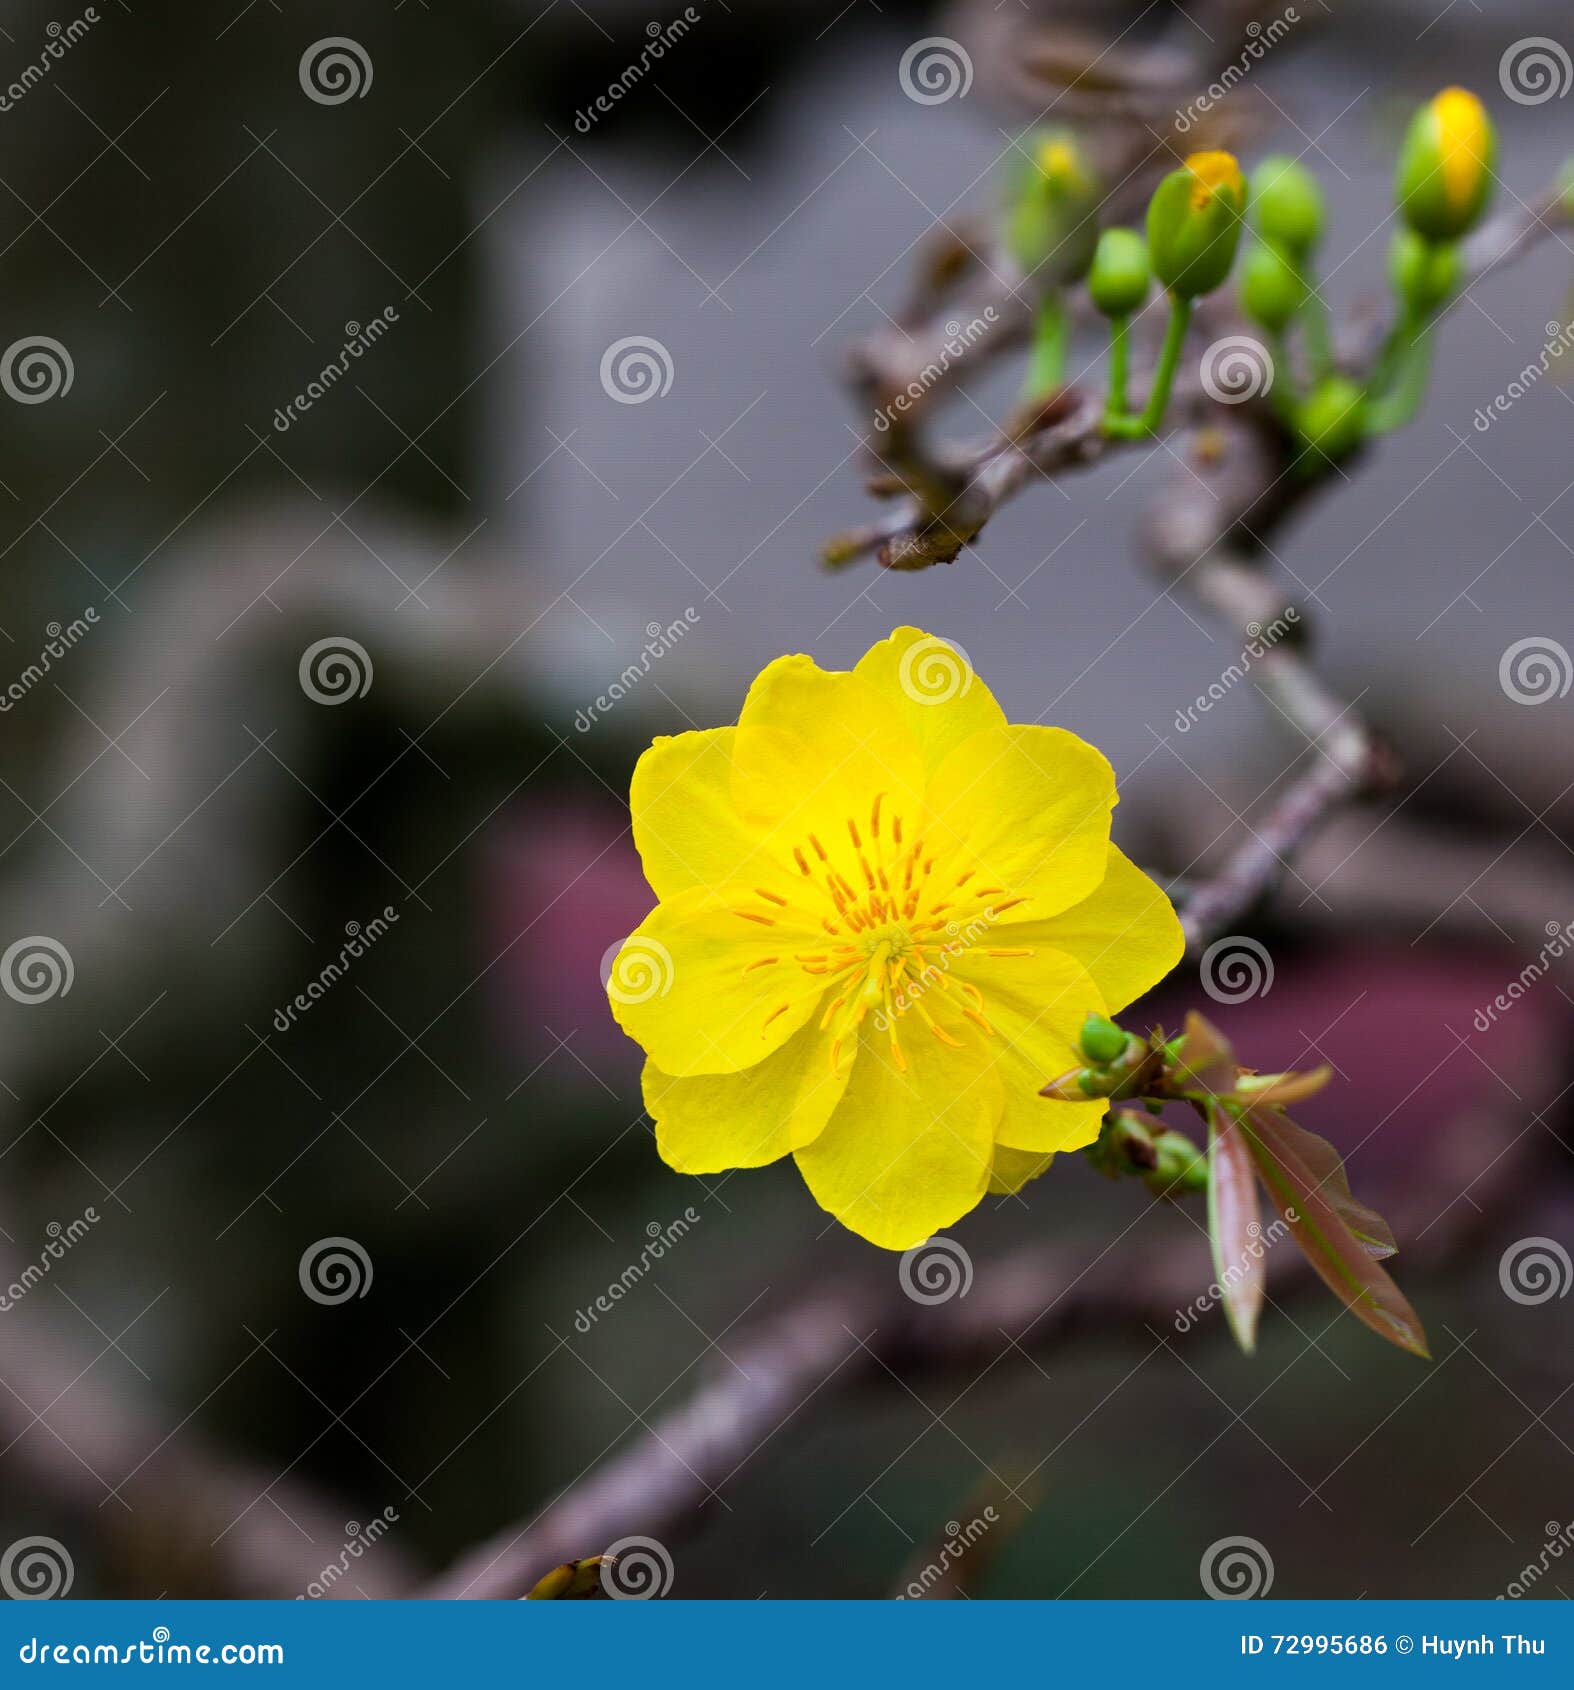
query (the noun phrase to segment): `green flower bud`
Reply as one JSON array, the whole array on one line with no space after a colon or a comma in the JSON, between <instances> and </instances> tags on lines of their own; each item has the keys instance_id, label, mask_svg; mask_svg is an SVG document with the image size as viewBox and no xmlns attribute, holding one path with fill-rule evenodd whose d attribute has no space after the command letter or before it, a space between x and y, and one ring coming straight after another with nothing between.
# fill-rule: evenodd
<instances>
[{"instance_id":1,"label":"green flower bud","mask_svg":"<svg viewBox=\"0 0 1574 1690\"><path fill-rule=\"evenodd\" d=\"M1559 197L1558 208L1565 217L1574 217L1574 156L1564 162L1559 178Z\"/></svg>"},{"instance_id":2,"label":"green flower bud","mask_svg":"<svg viewBox=\"0 0 1574 1690\"><path fill-rule=\"evenodd\" d=\"M1235 157L1224 151L1193 153L1181 168L1165 177L1153 195L1147 214L1148 245L1153 269L1161 284L1180 299L1193 299L1217 289L1229 274L1239 243L1246 197L1244 180Z\"/></svg>"},{"instance_id":3,"label":"green flower bud","mask_svg":"<svg viewBox=\"0 0 1574 1690\"><path fill-rule=\"evenodd\" d=\"M1282 334L1306 301L1309 289L1294 261L1279 246L1259 243L1250 250L1244 264L1241 287L1241 303L1245 314L1272 334Z\"/></svg>"},{"instance_id":4,"label":"green flower bud","mask_svg":"<svg viewBox=\"0 0 1574 1690\"><path fill-rule=\"evenodd\" d=\"M1151 285L1151 268L1145 242L1136 232L1125 228L1109 228L1100 235L1087 285L1095 308L1109 318L1127 317L1144 303Z\"/></svg>"},{"instance_id":5,"label":"green flower bud","mask_svg":"<svg viewBox=\"0 0 1574 1690\"><path fill-rule=\"evenodd\" d=\"M1162 1194L1179 1185L1180 1191L1198 1191L1206 1188L1208 1181L1207 1159L1190 1139L1178 1132L1167 1130L1154 1137L1156 1163L1144 1180L1151 1190Z\"/></svg>"},{"instance_id":6,"label":"green flower bud","mask_svg":"<svg viewBox=\"0 0 1574 1690\"><path fill-rule=\"evenodd\" d=\"M1255 225L1262 237L1294 258L1304 260L1321 240L1325 222L1322 190L1315 176L1295 159L1280 155L1263 160L1251 176L1251 202Z\"/></svg>"},{"instance_id":7,"label":"green flower bud","mask_svg":"<svg viewBox=\"0 0 1574 1690\"><path fill-rule=\"evenodd\" d=\"M1089 1013L1081 1030L1080 1043L1083 1055L1092 1063L1101 1065L1113 1062L1125 1051L1129 1036L1109 1018L1095 1013Z\"/></svg>"},{"instance_id":8,"label":"green flower bud","mask_svg":"<svg viewBox=\"0 0 1574 1690\"><path fill-rule=\"evenodd\" d=\"M1396 195L1403 218L1414 231L1433 242L1456 241L1478 223L1490 197L1496 149L1495 129L1479 100L1465 89L1450 87L1438 94L1415 115L1401 148L1396 175Z\"/></svg>"},{"instance_id":9,"label":"green flower bud","mask_svg":"<svg viewBox=\"0 0 1574 1690\"><path fill-rule=\"evenodd\" d=\"M1060 130L1038 138L1031 159L1015 178L1007 225L1007 244L1024 274L1037 274L1052 285L1065 285L1079 280L1088 270L1098 241L1097 210L1102 195L1098 181L1074 135Z\"/></svg>"},{"instance_id":10,"label":"green flower bud","mask_svg":"<svg viewBox=\"0 0 1574 1690\"><path fill-rule=\"evenodd\" d=\"M1460 282L1461 264L1456 245L1434 245L1408 228L1395 231L1390 250L1389 273L1394 292L1416 316L1427 317L1436 312L1453 294Z\"/></svg>"},{"instance_id":11,"label":"green flower bud","mask_svg":"<svg viewBox=\"0 0 1574 1690\"><path fill-rule=\"evenodd\" d=\"M1300 407L1297 422L1302 436L1313 451L1336 463L1348 455L1364 440L1366 425L1366 403L1364 389L1343 376L1331 376L1317 386Z\"/></svg>"}]
</instances>

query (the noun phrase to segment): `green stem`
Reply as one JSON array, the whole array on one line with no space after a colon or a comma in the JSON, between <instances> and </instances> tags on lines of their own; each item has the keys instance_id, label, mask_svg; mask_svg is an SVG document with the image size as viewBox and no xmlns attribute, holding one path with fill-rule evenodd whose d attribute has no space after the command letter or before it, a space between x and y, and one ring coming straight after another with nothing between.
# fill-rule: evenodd
<instances>
[{"instance_id":1,"label":"green stem","mask_svg":"<svg viewBox=\"0 0 1574 1690\"><path fill-rule=\"evenodd\" d=\"M1172 390L1181 352L1192 315L1192 300L1170 295L1170 312L1163 344L1146 406L1137 418L1124 417L1117 422L1106 421L1105 432L1116 438L1140 438L1154 434L1162 422Z\"/></svg>"},{"instance_id":2,"label":"green stem","mask_svg":"<svg viewBox=\"0 0 1574 1690\"><path fill-rule=\"evenodd\" d=\"M1059 390L1063 385L1070 334L1069 319L1058 291L1050 291L1043 296L1035 318L1033 348L1024 388L1024 399L1039 400Z\"/></svg>"},{"instance_id":3,"label":"green stem","mask_svg":"<svg viewBox=\"0 0 1574 1690\"><path fill-rule=\"evenodd\" d=\"M1109 389L1104 416L1105 427L1117 426L1127 420L1129 413L1128 391L1130 354L1129 339L1130 316L1120 316L1111 319L1109 357Z\"/></svg>"},{"instance_id":4,"label":"green stem","mask_svg":"<svg viewBox=\"0 0 1574 1690\"><path fill-rule=\"evenodd\" d=\"M1309 359L1314 379L1320 381L1334 373L1335 363L1327 306L1317 292L1309 271L1304 264L1296 262L1296 275L1305 290L1305 301L1301 313Z\"/></svg>"},{"instance_id":5,"label":"green stem","mask_svg":"<svg viewBox=\"0 0 1574 1690\"><path fill-rule=\"evenodd\" d=\"M1301 401L1289 347L1285 333L1270 335L1270 353L1274 362L1275 378L1268 395L1270 404L1280 422L1293 431Z\"/></svg>"},{"instance_id":6,"label":"green stem","mask_svg":"<svg viewBox=\"0 0 1574 1690\"><path fill-rule=\"evenodd\" d=\"M1368 435L1380 435L1392 432L1413 420L1425 399L1430 377L1432 340L1429 324L1406 313L1402 323L1404 334L1397 342L1388 373L1388 391L1380 394L1370 406L1366 431Z\"/></svg>"}]
</instances>

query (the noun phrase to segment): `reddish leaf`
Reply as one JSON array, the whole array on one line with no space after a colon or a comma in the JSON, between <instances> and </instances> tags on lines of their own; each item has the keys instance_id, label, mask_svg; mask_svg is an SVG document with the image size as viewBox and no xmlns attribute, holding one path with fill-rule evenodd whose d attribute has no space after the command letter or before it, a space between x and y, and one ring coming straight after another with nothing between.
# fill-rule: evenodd
<instances>
[{"instance_id":1,"label":"reddish leaf","mask_svg":"<svg viewBox=\"0 0 1574 1690\"><path fill-rule=\"evenodd\" d=\"M1187 1014L1178 1068L1183 1081L1215 1095L1224 1095L1234 1091L1239 1075L1233 1051L1228 1041L1199 1013L1192 1011Z\"/></svg>"},{"instance_id":2,"label":"reddish leaf","mask_svg":"<svg viewBox=\"0 0 1574 1690\"><path fill-rule=\"evenodd\" d=\"M1209 1230L1216 1284L1222 1294L1226 1316L1238 1345L1247 1355L1254 1351L1257 1325L1265 1293L1266 1267L1261 1239L1260 1206L1251 1153L1244 1135L1225 1107L1217 1104L1209 1109Z\"/></svg>"},{"instance_id":3,"label":"reddish leaf","mask_svg":"<svg viewBox=\"0 0 1574 1690\"><path fill-rule=\"evenodd\" d=\"M1333 1073L1327 1064L1305 1073L1287 1073L1269 1076L1247 1076L1242 1078L1237 1087L1238 1095L1256 1105L1272 1103L1281 1106L1302 1100L1323 1090Z\"/></svg>"},{"instance_id":4,"label":"reddish leaf","mask_svg":"<svg viewBox=\"0 0 1574 1690\"><path fill-rule=\"evenodd\" d=\"M1317 1187L1371 1256L1381 1261L1397 1253L1398 1246L1391 1229L1381 1215L1352 1196L1343 1161L1334 1146L1280 1114L1260 1109L1254 1119L1261 1125L1265 1120L1270 1130L1266 1142L1278 1144L1294 1153Z\"/></svg>"},{"instance_id":5,"label":"reddish leaf","mask_svg":"<svg viewBox=\"0 0 1574 1690\"><path fill-rule=\"evenodd\" d=\"M1423 1329L1411 1305L1347 1223L1328 1189L1303 1161L1301 1141L1312 1136L1294 1128L1295 1137L1283 1130L1294 1125L1273 1111L1247 1108L1236 1118L1272 1200L1291 1227L1291 1234L1325 1283L1352 1312L1382 1338L1425 1359L1430 1359Z\"/></svg>"}]
</instances>

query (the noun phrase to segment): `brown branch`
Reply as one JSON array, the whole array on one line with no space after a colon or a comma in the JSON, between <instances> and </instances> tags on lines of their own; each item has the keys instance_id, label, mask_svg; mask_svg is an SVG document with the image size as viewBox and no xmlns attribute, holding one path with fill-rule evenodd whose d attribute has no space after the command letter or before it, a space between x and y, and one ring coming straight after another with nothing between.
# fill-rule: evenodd
<instances>
[{"instance_id":1,"label":"brown branch","mask_svg":"<svg viewBox=\"0 0 1574 1690\"><path fill-rule=\"evenodd\" d=\"M1142 1251L1061 1244L1032 1246L978 1267L969 1291L941 1304L919 1305L902 1294L893 1271L879 1284L838 1282L762 1321L730 1350L731 1361L685 1405L667 1414L588 1478L577 1479L539 1512L474 1549L419 1594L434 1598L518 1598L553 1564L601 1551L628 1534L665 1538L686 1529L733 1476L776 1437L790 1435L799 1418L862 1386L953 1367L994 1363L1014 1344L1061 1353L1075 1341L1118 1341L1167 1331L1210 1274L1206 1242L1188 1226L1158 1248ZM1511 1212L1520 1218L1537 1144L1515 1130L1495 1155L1477 1114L1442 1123L1427 1150L1438 1180L1397 1192L1389 1215L1406 1243L1406 1272L1436 1270ZM1304 1258L1288 1248L1273 1256L1273 1300L1279 1306L1317 1286ZM1438 1217L1435 1193L1440 1186L1471 1193Z\"/></svg>"}]
</instances>

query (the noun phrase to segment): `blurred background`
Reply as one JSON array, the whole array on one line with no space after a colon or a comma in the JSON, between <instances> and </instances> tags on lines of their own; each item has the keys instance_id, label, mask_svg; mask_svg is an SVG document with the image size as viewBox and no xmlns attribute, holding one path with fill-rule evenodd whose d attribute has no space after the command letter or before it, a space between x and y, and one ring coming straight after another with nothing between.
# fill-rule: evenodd
<instances>
[{"instance_id":1,"label":"blurred background","mask_svg":"<svg viewBox=\"0 0 1574 1690\"><path fill-rule=\"evenodd\" d=\"M951 569L823 572L817 546L869 513L841 360L904 302L916 245L947 221L992 210L1014 136L1058 95L1000 73L1063 38L1128 59L1199 50L1206 7L822 0L452 0L442 6L230 0L195 17L129 3L16 0L0 24L0 310L6 381L0 399L0 1230L0 1547L46 1537L69 1554L71 1595L398 1594L528 1525L737 1363L746 1336L828 1283L897 1296L897 1261L826 1225L790 1165L699 1182L662 1166L638 1097L639 1057L606 1012L604 959L650 906L627 829L627 775L650 736L733 719L749 676L784 650L842 667L902 621L959 641L1015 721L1047 716L1096 740L1122 778L1117 838L1162 877L1205 874L1295 772L1298 739L1243 685L1181 735L1175 719L1239 654L1144 574L1132 537L1173 460L1165 445L1019 499ZM1215 1015L1254 1066L1337 1066L1307 1123L1352 1151L1352 1183L1396 1223L1399 1277L1433 1336L1430 1367L1384 1349L1325 1297L1285 1295L1251 1361L1233 1352L1216 1309L1193 1326L1098 1318L892 1369L856 1363L768 1421L757 1450L681 1512L631 1500L616 1527L667 1546L677 1596L887 1596L953 1524L1015 1491L971 1595L1197 1596L1204 1552L1235 1534L1267 1546L1279 1596L1497 1595L1574 1515L1568 980L1557 962L1484 1030L1477 1017L1574 914L1574 701L1525 708L1499 682L1514 641L1569 638L1571 395L1556 366L1484 430L1475 423L1568 318L1566 235L1476 286L1445 324L1429 406L1275 544L1316 613L1321 669L1393 743L1406 771L1398 802L1330 825L1248 929L1272 952L1273 992ZM1393 152L1409 109L1450 80L1474 86L1501 124L1500 205L1534 197L1574 144L1574 94L1508 98L1499 59L1525 37L1574 48L1566 5L1303 2L1292 34L1254 64L1231 101L1255 155L1288 150L1319 170L1333 206L1324 291L1344 311L1381 297ZM959 1227L981 1301L1012 1252L1051 1239L1106 1276L1163 1256L1179 1312L1212 1278L1199 1218L1067 1160L1016 1200L990 1201ZM950 99L910 98L902 55L931 35L962 43L979 74ZM1556 1244L1546 1296L1508 1295L1500 1263L1525 1238ZM954 399L957 432L977 436L1014 396L1005 369ZM595 1319L575 1320L691 1208L680 1239ZM1205 1004L1183 972L1151 1015ZM1555 1563L1532 1593L1568 1595Z\"/></svg>"}]
</instances>

